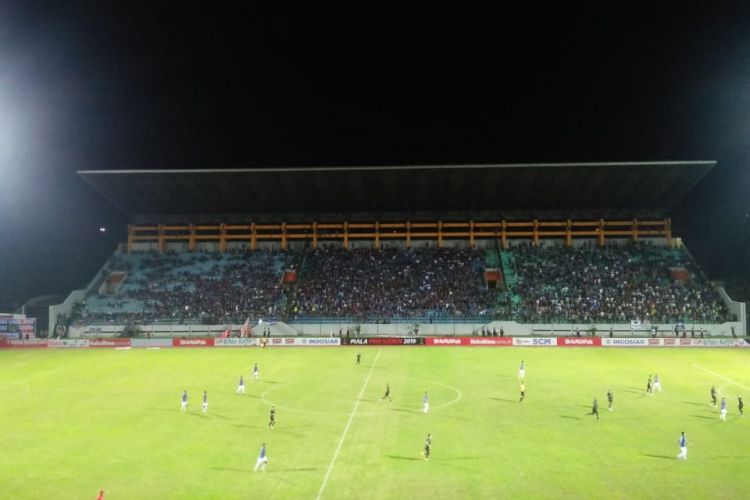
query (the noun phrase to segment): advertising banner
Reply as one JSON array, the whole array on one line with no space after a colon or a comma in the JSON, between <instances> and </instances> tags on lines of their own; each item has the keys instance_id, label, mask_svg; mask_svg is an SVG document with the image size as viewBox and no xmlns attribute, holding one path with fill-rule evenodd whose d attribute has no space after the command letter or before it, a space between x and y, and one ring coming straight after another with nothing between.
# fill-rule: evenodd
<instances>
[{"instance_id":1,"label":"advertising banner","mask_svg":"<svg viewBox=\"0 0 750 500\"><path fill-rule=\"evenodd\" d=\"M355 345L425 345L425 338L419 337L370 337L368 338L356 338L344 339L344 344Z\"/></svg>"},{"instance_id":2,"label":"advertising banner","mask_svg":"<svg viewBox=\"0 0 750 500\"><path fill-rule=\"evenodd\" d=\"M254 346L259 345L256 338L241 337L243 338L218 338L214 339L214 345L218 347L243 347Z\"/></svg>"},{"instance_id":3,"label":"advertising banner","mask_svg":"<svg viewBox=\"0 0 750 500\"><path fill-rule=\"evenodd\" d=\"M68 339L56 340L52 339L47 341L48 347L53 348L89 348L89 339Z\"/></svg>"},{"instance_id":4,"label":"advertising banner","mask_svg":"<svg viewBox=\"0 0 750 500\"><path fill-rule=\"evenodd\" d=\"M513 337L513 346L554 346L558 345L558 339L553 337L536 338L532 337Z\"/></svg>"},{"instance_id":5,"label":"advertising banner","mask_svg":"<svg viewBox=\"0 0 750 500\"><path fill-rule=\"evenodd\" d=\"M605 338L601 339L602 345L608 347L645 347L649 346L649 340L660 340L658 339L636 338Z\"/></svg>"},{"instance_id":6,"label":"advertising banner","mask_svg":"<svg viewBox=\"0 0 750 500\"><path fill-rule=\"evenodd\" d=\"M492 337L487 338L483 337L429 337L425 339L426 345L443 346L513 346L513 338L507 337L494 338Z\"/></svg>"},{"instance_id":7,"label":"advertising banner","mask_svg":"<svg viewBox=\"0 0 750 500\"><path fill-rule=\"evenodd\" d=\"M0 339L0 347L15 348L46 348L48 344L47 340L39 339L20 340L6 339Z\"/></svg>"},{"instance_id":8,"label":"advertising banner","mask_svg":"<svg viewBox=\"0 0 750 500\"><path fill-rule=\"evenodd\" d=\"M176 338L172 340L172 347L205 347L214 346L214 338Z\"/></svg>"},{"instance_id":9,"label":"advertising banner","mask_svg":"<svg viewBox=\"0 0 750 500\"><path fill-rule=\"evenodd\" d=\"M308 346L336 346L341 345L341 339L336 337L332 338L306 338L294 339L298 341L297 345Z\"/></svg>"},{"instance_id":10,"label":"advertising banner","mask_svg":"<svg viewBox=\"0 0 750 500\"><path fill-rule=\"evenodd\" d=\"M557 339L557 345L560 346L582 347L601 346L602 344L602 339L598 337L562 337Z\"/></svg>"},{"instance_id":11,"label":"advertising banner","mask_svg":"<svg viewBox=\"0 0 750 500\"><path fill-rule=\"evenodd\" d=\"M25 339L27 335L31 338L35 337L36 327L36 318L27 318L21 319L9 317L0 318L0 338L17 339Z\"/></svg>"},{"instance_id":12,"label":"advertising banner","mask_svg":"<svg viewBox=\"0 0 750 500\"><path fill-rule=\"evenodd\" d=\"M173 346L173 339L165 338L158 339L148 338L132 338L131 341L131 347L148 348L168 348Z\"/></svg>"},{"instance_id":13,"label":"advertising banner","mask_svg":"<svg viewBox=\"0 0 750 500\"><path fill-rule=\"evenodd\" d=\"M105 339L89 339L89 347L94 348L122 348L131 346L131 339L125 338L109 338Z\"/></svg>"}]
</instances>

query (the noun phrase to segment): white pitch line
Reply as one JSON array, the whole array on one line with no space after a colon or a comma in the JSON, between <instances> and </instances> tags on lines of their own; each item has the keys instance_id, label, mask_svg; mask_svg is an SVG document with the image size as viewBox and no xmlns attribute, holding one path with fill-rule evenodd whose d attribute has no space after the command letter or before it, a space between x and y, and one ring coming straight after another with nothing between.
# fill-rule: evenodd
<instances>
[{"instance_id":1,"label":"white pitch line","mask_svg":"<svg viewBox=\"0 0 750 500\"><path fill-rule=\"evenodd\" d=\"M317 495L316 500L320 500L321 497L338 456L349 429L357 410L362 397L367 386L373 369L381 352L380 348L375 357L352 410L347 423L341 436L332 459L328 467L321 486Z\"/></svg>"},{"instance_id":2,"label":"white pitch line","mask_svg":"<svg viewBox=\"0 0 750 500\"><path fill-rule=\"evenodd\" d=\"M450 389L457 393L458 396L454 399L448 402L438 406L434 406L433 410L444 408L451 405L456 403L462 398L462 394L460 390L452 386L440 382L432 381L433 384L437 384Z\"/></svg>"},{"instance_id":3,"label":"white pitch line","mask_svg":"<svg viewBox=\"0 0 750 500\"><path fill-rule=\"evenodd\" d=\"M705 368L697 364L693 364L694 367L706 372L714 376L724 380L728 382L744 389L750 391L750 387L746 386L731 379L711 370Z\"/></svg>"}]
</instances>

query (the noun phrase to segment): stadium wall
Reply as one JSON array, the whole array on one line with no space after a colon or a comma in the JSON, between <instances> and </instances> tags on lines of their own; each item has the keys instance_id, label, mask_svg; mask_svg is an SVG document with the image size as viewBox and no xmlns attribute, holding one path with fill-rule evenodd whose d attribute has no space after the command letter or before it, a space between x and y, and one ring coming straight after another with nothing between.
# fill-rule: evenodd
<instances>
[{"instance_id":1,"label":"stadium wall","mask_svg":"<svg viewBox=\"0 0 750 500\"><path fill-rule=\"evenodd\" d=\"M338 337L340 329L345 337L348 327L351 336L381 337L432 336L480 337L483 325L489 332L494 328L508 337L576 337L578 332L582 338L590 336L591 330L595 326L597 337L608 337L611 327L614 338L651 336L651 326L658 326L658 337L674 337L675 324L646 325L622 324L521 324L509 321L497 321L486 323L334 323L266 323L273 337ZM239 333L241 325L200 325L157 324L140 326L141 334L152 338L199 337L221 336L229 327L234 337ZM729 322L720 324L685 324L686 337L699 336L702 332L705 337L732 337L732 326L739 338L741 322ZM109 338L119 336L127 325L103 325L71 326L67 334L72 338ZM258 337L263 329L255 327L254 336Z\"/></svg>"}]
</instances>

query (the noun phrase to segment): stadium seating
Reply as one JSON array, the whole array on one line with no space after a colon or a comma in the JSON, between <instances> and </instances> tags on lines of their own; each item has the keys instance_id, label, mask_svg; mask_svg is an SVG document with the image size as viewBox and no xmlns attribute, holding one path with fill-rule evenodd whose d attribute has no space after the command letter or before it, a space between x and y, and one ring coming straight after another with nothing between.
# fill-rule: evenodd
<instances>
[{"instance_id":1,"label":"stadium seating","mask_svg":"<svg viewBox=\"0 0 750 500\"><path fill-rule=\"evenodd\" d=\"M225 253L135 253L114 255L107 264L108 273L125 272L125 281L110 294L94 293L86 298L84 320L88 323L185 323L240 324L247 318L275 318L293 321L323 321L336 320L382 322L403 320L434 321L470 321L513 320L523 323L595 323L642 321L719 323L729 319L729 313L717 293L686 251L644 243L610 244L603 248L591 244L569 247L558 245L533 246L523 243L504 250L435 247L370 249L319 248L293 252L265 251ZM484 267L502 268L504 284L497 290L488 289L484 280ZM281 280L286 270L295 269L294 280Z\"/></svg>"}]
</instances>

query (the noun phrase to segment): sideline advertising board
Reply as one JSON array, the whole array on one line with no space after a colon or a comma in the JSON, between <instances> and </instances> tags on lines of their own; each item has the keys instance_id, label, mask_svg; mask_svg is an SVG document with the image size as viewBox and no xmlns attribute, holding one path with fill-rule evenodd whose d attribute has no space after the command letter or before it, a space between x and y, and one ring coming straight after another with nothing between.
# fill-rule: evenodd
<instances>
[{"instance_id":1,"label":"sideline advertising board","mask_svg":"<svg viewBox=\"0 0 750 500\"><path fill-rule=\"evenodd\" d=\"M103 339L100 338L96 339L89 339L89 347L94 348L118 348L131 347L131 339L127 338L109 338Z\"/></svg>"},{"instance_id":2,"label":"sideline advertising board","mask_svg":"<svg viewBox=\"0 0 750 500\"><path fill-rule=\"evenodd\" d=\"M425 339L425 345L442 346L513 346L513 338L507 337L452 337L429 337Z\"/></svg>"},{"instance_id":3,"label":"sideline advertising board","mask_svg":"<svg viewBox=\"0 0 750 500\"><path fill-rule=\"evenodd\" d=\"M243 347L254 346L258 345L257 339L249 337L236 338L218 338L214 339L214 345L218 347Z\"/></svg>"},{"instance_id":4,"label":"sideline advertising board","mask_svg":"<svg viewBox=\"0 0 750 500\"><path fill-rule=\"evenodd\" d=\"M608 347L648 347L651 339L643 338L605 338L601 340L603 346Z\"/></svg>"},{"instance_id":5,"label":"sideline advertising board","mask_svg":"<svg viewBox=\"0 0 750 500\"><path fill-rule=\"evenodd\" d=\"M561 337L557 339L557 346L583 347L602 346L602 339L598 337Z\"/></svg>"},{"instance_id":6,"label":"sideline advertising board","mask_svg":"<svg viewBox=\"0 0 750 500\"><path fill-rule=\"evenodd\" d=\"M172 347L210 347L214 346L214 338L173 338L172 341Z\"/></svg>"},{"instance_id":7,"label":"sideline advertising board","mask_svg":"<svg viewBox=\"0 0 750 500\"><path fill-rule=\"evenodd\" d=\"M419 337L369 337L367 338L355 338L343 339L345 345L378 345L382 346L387 345L425 345L425 338Z\"/></svg>"},{"instance_id":8,"label":"sideline advertising board","mask_svg":"<svg viewBox=\"0 0 750 500\"><path fill-rule=\"evenodd\" d=\"M513 346L554 346L558 345L558 339L553 337L544 337L540 338L534 337L513 337Z\"/></svg>"},{"instance_id":9,"label":"sideline advertising board","mask_svg":"<svg viewBox=\"0 0 750 500\"><path fill-rule=\"evenodd\" d=\"M16 340L12 339L0 339L0 347L15 348L48 348L48 341L43 339Z\"/></svg>"},{"instance_id":10,"label":"sideline advertising board","mask_svg":"<svg viewBox=\"0 0 750 500\"><path fill-rule=\"evenodd\" d=\"M47 341L48 347L53 348L89 348L89 339L64 339L58 340L52 339Z\"/></svg>"}]
</instances>

